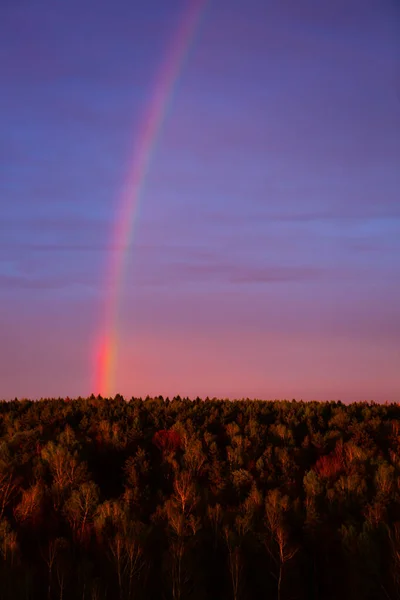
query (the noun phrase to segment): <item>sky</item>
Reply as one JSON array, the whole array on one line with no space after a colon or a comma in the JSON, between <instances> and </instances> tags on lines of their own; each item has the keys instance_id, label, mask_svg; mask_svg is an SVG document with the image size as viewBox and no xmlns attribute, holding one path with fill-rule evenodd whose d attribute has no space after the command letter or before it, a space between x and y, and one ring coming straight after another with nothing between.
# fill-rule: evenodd
<instances>
[{"instance_id":1,"label":"sky","mask_svg":"<svg viewBox=\"0 0 400 600\"><path fill-rule=\"evenodd\" d=\"M202 12L171 94L145 177L126 253L115 331L118 353L112 394L236 398L400 401L400 2L388 0L209 0ZM104 308L113 293L107 271L119 241L115 239L115 221L138 150L140 127L157 89L158 73L194 0L67 0L1 0L0 15L0 398L81 397L93 393L97 341L104 324Z\"/></svg>"}]
</instances>

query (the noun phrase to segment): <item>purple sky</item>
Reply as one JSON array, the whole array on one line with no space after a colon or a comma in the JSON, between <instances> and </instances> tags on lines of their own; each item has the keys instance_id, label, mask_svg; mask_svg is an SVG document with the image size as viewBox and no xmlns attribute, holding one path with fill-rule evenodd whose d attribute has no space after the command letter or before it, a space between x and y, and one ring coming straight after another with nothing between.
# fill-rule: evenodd
<instances>
[{"instance_id":1,"label":"purple sky","mask_svg":"<svg viewBox=\"0 0 400 600\"><path fill-rule=\"evenodd\" d=\"M400 2L393 0L210 0L175 91L152 161L135 227L123 295L116 390L126 396L151 394L232 397L400 400ZM112 245L113 222L132 161L132 150L161 63L188 3L182 0L108 1L2 0L0 10L0 398L86 395L92 392L94 346L107 294L105 276Z\"/></svg>"}]
</instances>

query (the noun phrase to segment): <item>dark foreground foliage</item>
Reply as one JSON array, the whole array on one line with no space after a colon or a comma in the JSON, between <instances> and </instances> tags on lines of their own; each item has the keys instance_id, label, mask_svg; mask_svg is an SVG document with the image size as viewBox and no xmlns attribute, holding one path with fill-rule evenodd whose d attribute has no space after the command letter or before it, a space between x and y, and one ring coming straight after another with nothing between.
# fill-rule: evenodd
<instances>
[{"instance_id":1,"label":"dark foreground foliage","mask_svg":"<svg viewBox=\"0 0 400 600\"><path fill-rule=\"evenodd\" d=\"M108 400L93 397L86 399L0 402L0 600L203 600L277 599L281 600L400 599L400 409L398 405L322 403L195 400L132 399L129 403L118 397Z\"/></svg>"}]
</instances>

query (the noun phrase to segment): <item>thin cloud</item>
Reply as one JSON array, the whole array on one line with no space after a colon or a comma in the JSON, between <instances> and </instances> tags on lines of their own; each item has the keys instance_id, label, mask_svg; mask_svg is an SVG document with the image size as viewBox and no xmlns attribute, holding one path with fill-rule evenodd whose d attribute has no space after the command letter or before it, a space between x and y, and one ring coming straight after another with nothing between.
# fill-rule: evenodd
<instances>
[{"instance_id":1,"label":"thin cloud","mask_svg":"<svg viewBox=\"0 0 400 600\"><path fill-rule=\"evenodd\" d=\"M229 285L271 285L284 283L313 282L331 278L337 278L339 274L331 270L307 266L268 266L238 265L226 263L202 263L180 262L171 262L162 266L160 265L152 269L148 269L144 272L139 272L134 279L135 283L146 285L178 285L201 284L205 283L216 285L222 284Z\"/></svg>"},{"instance_id":2,"label":"thin cloud","mask_svg":"<svg viewBox=\"0 0 400 600\"><path fill-rule=\"evenodd\" d=\"M74 275L56 276L53 274L46 275L30 276L19 274L0 274L0 292L4 292L16 290L56 290L78 286L82 288L90 288L94 287L94 283L87 277L82 275Z\"/></svg>"},{"instance_id":3,"label":"thin cloud","mask_svg":"<svg viewBox=\"0 0 400 600\"><path fill-rule=\"evenodd\" d=\"M43 290L58 289L70 285L70 283L56 278L53 276L45 278L32 278L21 275L10 275L0 274L0 291L7 291L27 289L34 290Z\"/></svg>"},{"instance_id":4,"label":"thin cloud","mask_svg":"<svg viewBox=\"0 0 400 600\"><path fill-rule=\"evenodd\" d=\"M381 219L391 219L395 220L400 219L400 207L393 206L393 210L386 210L382 207L377 206L375 214L355 210L350 207L347 214L339 208L329 211L275 213L259 210L250 210L244 214L237 213L211 212L204 215L205 220L214 225L231 227L248 225L273 223L294 223L303 224L318 222L347 222L351 223L380 220Z\"/></svg>"}]
</instances>

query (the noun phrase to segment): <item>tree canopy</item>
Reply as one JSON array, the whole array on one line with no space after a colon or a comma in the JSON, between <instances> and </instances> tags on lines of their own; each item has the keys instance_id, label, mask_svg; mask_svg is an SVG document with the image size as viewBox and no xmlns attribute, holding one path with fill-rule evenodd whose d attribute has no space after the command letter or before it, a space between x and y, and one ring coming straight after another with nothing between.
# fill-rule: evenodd
<instances>
[{"instance_id":1,"label":"tree canopy","mask_svg":"<svg viewBox=\"0 0 400 600\"><path fill-rule=\"evenodd\" d=\"M30 599L137 600L247 600L265 598L280 600L400 599L400 409L397 404L273 401L142 398L91 398L0 402L0 598L6 600Z\"/></svg>"}]
</instances>

